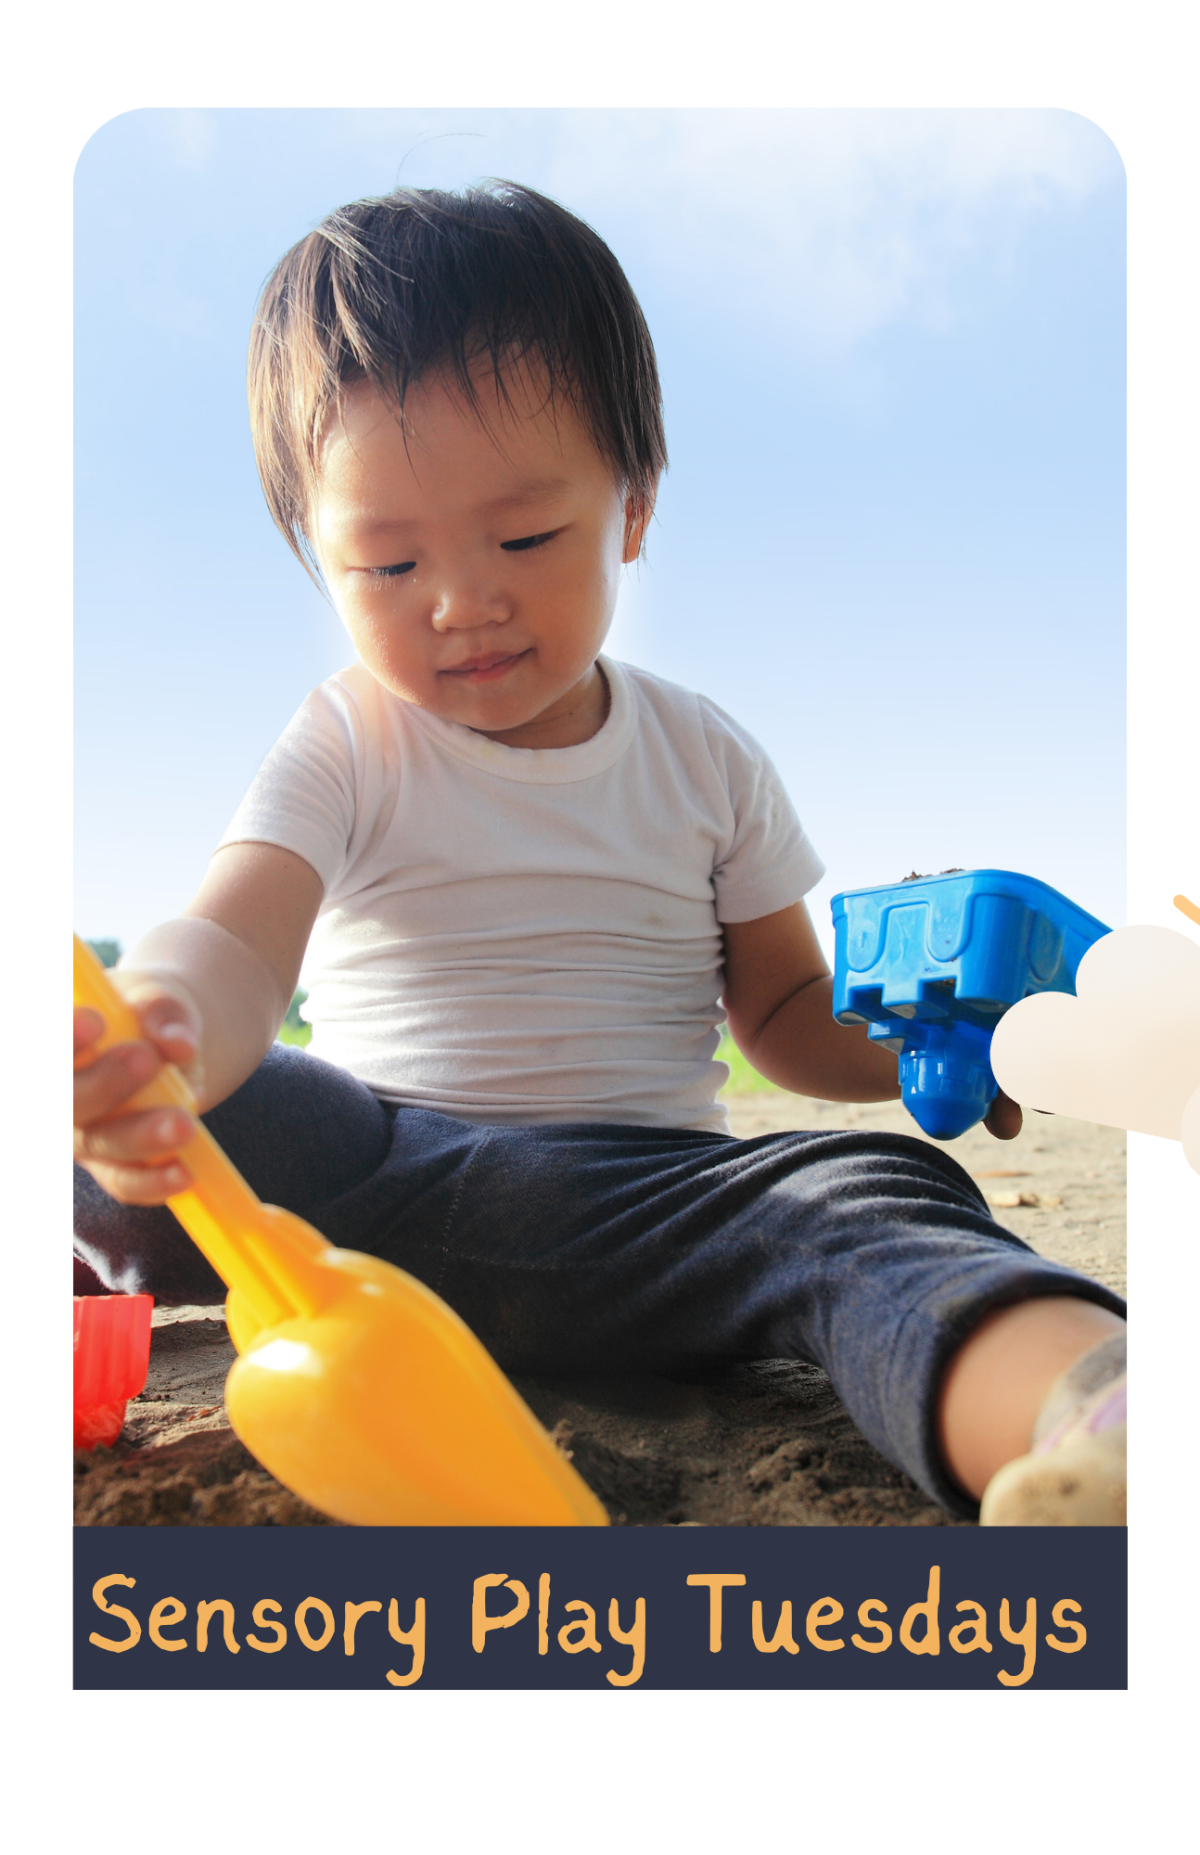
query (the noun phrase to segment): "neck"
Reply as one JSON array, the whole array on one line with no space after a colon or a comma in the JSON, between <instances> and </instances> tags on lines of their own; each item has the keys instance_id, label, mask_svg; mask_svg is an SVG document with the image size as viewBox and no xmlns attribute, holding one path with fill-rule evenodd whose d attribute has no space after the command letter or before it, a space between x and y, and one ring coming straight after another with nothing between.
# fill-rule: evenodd
<instances>
[{"instance_id":1,"label":"neck","mask_svg":"<svg viewBox=\"0 0 1200 1855\"><path fill-rule=\"evenodd\" d=\"M555 703L529 721L509 730L473 730L505 746L536 749L556 749L582 744L596 735L604 725L612 704L608 683L598 664L593 664L584 677Z\"/></svg>"}]
</instances>

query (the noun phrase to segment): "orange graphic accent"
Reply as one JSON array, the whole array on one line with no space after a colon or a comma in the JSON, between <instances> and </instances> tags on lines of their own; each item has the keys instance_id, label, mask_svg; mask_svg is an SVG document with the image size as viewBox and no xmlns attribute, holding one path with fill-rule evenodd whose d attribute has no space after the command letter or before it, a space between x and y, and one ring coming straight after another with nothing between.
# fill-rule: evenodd
<instances>
[{"instance_id":1,"label":"orange graphic accent","mask_svg":"<svg viewBox=\"0 0 1200 1855\"><path fill-rule=\"evenodd\" d=\"M1182 912L1196 924L1200 926L1200 909L1186 897L1181 894L1173 898L1174 906Z\"/></svg>"}]
</instances>

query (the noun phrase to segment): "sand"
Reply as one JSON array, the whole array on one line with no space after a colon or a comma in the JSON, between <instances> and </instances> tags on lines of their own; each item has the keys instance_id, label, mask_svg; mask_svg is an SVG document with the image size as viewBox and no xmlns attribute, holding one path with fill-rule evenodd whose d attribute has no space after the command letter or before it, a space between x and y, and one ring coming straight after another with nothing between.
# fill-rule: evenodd
<instances>
[{"instance_id":1,"label":"sand","mask_svg":"<svg viewBox=\"0 0 1200 1855\"><path fill-rule=\"evenodd\" d=\"M518 1388L605 1504L614 1523L632 1525L960 1525L878 1454L854 1428L820 1370L792 1362L769 1361L679 1383L662 1379L518 1381ZM231 1433L221 1402L224 1377L234 1356L219 1308L156 1309L150 1369L144 1393L129 1405L125 1429L114 1449L76 1454L76 1522L85 1525L322 1525L328 1521L273 1481ZM1002 1144L978 1127L948 1148L980 1183L1002 1223L1040 1252L1125 1292L1125 1136L1117 1130L1031 1113L1019 1138ZM785 1129L865 1126L920 1135L899 1104L849 1107L775 1093L728 1098L734 1133L743 1137Z\"/></svg>"}]
</instances>

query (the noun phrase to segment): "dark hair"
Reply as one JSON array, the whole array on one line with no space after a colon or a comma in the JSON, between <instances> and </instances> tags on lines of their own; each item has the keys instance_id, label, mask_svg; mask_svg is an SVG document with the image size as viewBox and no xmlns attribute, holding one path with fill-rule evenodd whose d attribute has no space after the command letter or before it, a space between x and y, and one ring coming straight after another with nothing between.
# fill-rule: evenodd
<instances>
[{"instance_id":1,"label":"dark hair","mask_svg":"<svg viewBox=\"0 0 1200 1855\"><path fill-rule=\"evenodd\" d=\"M306 566L312 554L306 530L324 427L346 384L367 378L402 409L408 388L434 369L445 368L473 406L479 404L472 368L486 355L502 393L504 368L528 359L545 369L551 398L569 400L620 484L645 508L667 461L655 351L639 305L611 251L590 227L550 199L520 185L496 180L459 193L409 188L337 209L283 257L263 287L251 338L248 379L252 429L260 477L272 516Z\"/></svg>"}]
</instances>

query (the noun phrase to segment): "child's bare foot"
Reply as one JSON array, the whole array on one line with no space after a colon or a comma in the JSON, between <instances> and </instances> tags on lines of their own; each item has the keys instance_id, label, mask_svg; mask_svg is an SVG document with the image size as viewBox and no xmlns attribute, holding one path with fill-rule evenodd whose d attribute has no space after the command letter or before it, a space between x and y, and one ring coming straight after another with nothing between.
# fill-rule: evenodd
<instances>
[{"instance_id":1,"label":"child's bare foot","mask_svg":"<svg viewBox=\"0 0 1200 1855\"><path fill-rule=\"evenodd\" d=\"M1041 1413L1062 1378L1102 1344L1125 1333L1121 1317L1096 1303L1071 1296L1039 1296L992 1310L966 1337L944 1372L939 1398L938 1427L942 1459L953 1478L968 1495L979 1501L999 1470L1032 1449Z\"/></svg>"},{"instance_id":2,"label":"child's bare foot","mask_svg":"<svg viewBox=\"0 0 1200 1855\"><path fill-rule=\"evenodd\" d=\"M1126 1346L1123 1332L1092 1349L1065 1372L1052 1388L1035 1423L1032 1450L1001 1467L984 1492L979 1520L982 1525L1015 1525L1124 1526L1126 1522Z\"/></svg>"}]
</instances>

